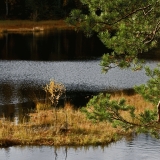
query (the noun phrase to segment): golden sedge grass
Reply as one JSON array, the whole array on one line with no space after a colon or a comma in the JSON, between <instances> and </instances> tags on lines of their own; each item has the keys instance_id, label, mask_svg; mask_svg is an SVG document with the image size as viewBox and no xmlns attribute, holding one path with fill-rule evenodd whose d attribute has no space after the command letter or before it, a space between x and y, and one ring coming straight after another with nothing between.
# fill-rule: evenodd
<instances>
[{"instance_id":1,"label":"golden sedge grass","mask_svg":"<svg viewBox=\"0 0 160 160\"><path fill-rule=\"evenodd\" d=\"M20 145L53 145L57 146L66 145L90 145L107 144L111 142L116 141L118 137L116 132L123 132L120 130L114 128L108 123L103 122L95 124L90 121L86 119L85 115L78 110L72 109L72 104L71 106L68 102L63 109L57 109L57 122L55 126L55 121L54 110L41 110L30 114L31 117L29 122L21 124L16 125L11 122L6 121L0 122L0 145L2 146L15 145L19 144Z\"/></svg>"},{"instance_id":2,"label":"golden sedge grass","mask_svg":"<svg viewBox=\"0 0 160 160\"><path fill-rule=\"evenodd\" d=\"M17 125L12 122L6 121L0 121L0 146L21 145L46 145L63 146L68 145L72 146L87 145L104 145L117 140L123 135L131 134L131 132L126 132L119 128L113 128L110 123L104 122L94 123L88 120L83 113L78 110L72 109L75 107L68 102L63 108L57 109L57 117L54 116L55 112L53 109L41 110L37 110L33 113L30 114L30 121L22 124L17 124ZM145 107L153 108L152 104L147 103L143 100L141 96L137 95L131 96L125 96L126 100L129 104L136 106L137 113L144 111ZM111 99L119 99L125 95L114 95ZM135 100L136 97L136 102Z\"/></svg>"}]
</instances>

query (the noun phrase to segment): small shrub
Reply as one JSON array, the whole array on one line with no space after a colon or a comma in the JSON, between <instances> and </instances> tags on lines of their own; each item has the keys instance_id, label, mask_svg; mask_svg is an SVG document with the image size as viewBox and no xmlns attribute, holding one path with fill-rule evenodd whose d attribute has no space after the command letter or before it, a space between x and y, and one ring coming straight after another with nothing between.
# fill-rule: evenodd
<instances>
[{"instance_id":1,"label":"small shrub","mask_svg":"<svg viewBox=\"0 0 160 160\"><path fill-rule=\"evenodd\" d=\"M49 84L47 84L44 88L45 93L46 91L46 98L50 100L52 105L55 107L56 107L61 96L65 93L66 89L64 85L60 83L58 83L53 80L51 80Z\"/></svg>"}]
</instances>

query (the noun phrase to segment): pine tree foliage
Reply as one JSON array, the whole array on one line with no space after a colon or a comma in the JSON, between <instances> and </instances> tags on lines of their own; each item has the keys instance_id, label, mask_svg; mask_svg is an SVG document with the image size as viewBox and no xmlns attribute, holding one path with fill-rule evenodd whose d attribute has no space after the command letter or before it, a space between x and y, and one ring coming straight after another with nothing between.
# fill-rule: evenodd
<instances>
[{"instance_id":1,"label":"pine tree foliage","mask_svg":"<svg viewBox=\"0 0 160 160\"><path fill-rule=\"evenodd\" d=\"M100 65L101 65L104 72L107 72L109 69L117 66L122 68L131 67L135 70L142 69L143 62L136 57L143 52L147 52L151 49L157 46L157 43L160 37L160 0L134 0L130 1L126 0L114 0L110 1L102 0L80 0L81 2L87 9L85 12L77 9L72 11L66 21L71 25L75 25L77 30L83 30L86 35L90 37L95 33L107 48L111 49L112 53L107 53L103 55ZM118 101L110 100L110 95L99 94L98 96L94 96L89 102L86 108L83 108L82 111L86 114L88 118L96 122L99 121L106 121L110 122L115 126L120 126L125 129L134 129L138 132L148 132L157 137L159 136L159 125L157 122L157 109L153 110L144 110L144 112L138 115L135 114L135 107L126 105L124 98ZM145 68L146 72L146 75L150 77L150 80L145 84L140 86L136 86L135 90L143 96L147 100L151 102L156 106L156 105L160 99L160 65L158 65L157 68L152 70L148 67ZM122 112L126 112L129 113L131 121L121 115Z\"/></svg>"},{"instance_id":2,"label":"pine tree foliage","mask_svg":"<svg viewBox=\"0 0 160 160\"><path fill-rule=\"evenodd\" d=\"M102 58L101 64L103 68L103 71L108 71L111 67L119 66L123 68L128 67L133 63L136 64L134 68L136 70L142 68L142 63L137 58L137 54L144 52L146 52L157 45L157 41L160 35L159 33L160 25L160 0L134 0L130 1L126 0L114 0L110 1L102 0L80 0L83 5L88 7L88 12L83 13L81 10L73 10L70 14L69 18L67 18L67 22L77 27L77 29L81 29L85 32L87 36L91 36L92 34L96 32L98 36L103 43L106 47L112 49L112 53L105 54Z\"/></svg>"},{"instance_id":3,"label":"pine tree foliage","mask_svg":"<svg viewBox=\"0 0 160 160\"><path fill-rule=\"evenodd\" d=\"M135 107L133 106L127 105L125 99L113 100L112 101L109 94L104 94L100 93L99 95L95 96L88 102L87 107L84 107L80 110L85 113L88 118L94 122L104 121L109 122L114 126L112 127L121 127L125 130L129 130L129 129L133 130L137 133L148 132L152 135L158 138L159 138L159 126L156 121L156 119L157 115L156 110L147 110L147 109L143 112L137 115L135 112ZM127 112L128 116L123 116L123 112Z\"/></svg>"},{"instance_id":4,"label":"pine tree foliage","mask_svg":"<svg viewBox=\"0 0 160 160\"><path fill-rule=\"evenodd\" d=\"M156 105L156 103L157 105L160 99L160 63L159 65L158 63L157 68L153 69L151 69L148 67L145 68L146 72L146 74L150 79L146 82L148 83L139 86L135 86L135 89L137 93L141 94L144 98L145 99L151 102Z\"/></svg>"}]
</instances>

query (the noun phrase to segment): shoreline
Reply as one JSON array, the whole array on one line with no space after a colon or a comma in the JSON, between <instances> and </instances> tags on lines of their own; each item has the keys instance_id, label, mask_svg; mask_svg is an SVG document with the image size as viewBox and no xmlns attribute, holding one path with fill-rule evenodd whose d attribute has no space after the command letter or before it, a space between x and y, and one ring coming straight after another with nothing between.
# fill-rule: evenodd
<instances>
[{"instance_id":1,"label":"shoreline","mask_svg":"<svg viewBox=\"0 0 160 160\"><path fill-rule=\"evenodd\" d=\"M127 131L120 127L115 128L108 122L104 121L95 123L87 118L85 114L81 112L81 110L74 109L74 107L71 103L67 102L59 109L51 108L42 109L37 103L36 110L27 115L30 117L29 121L21 123L16 124L10 121L6 121L5 119L0 120L0 148L20 145L21 146L52 146L58 147L63 146L100 146L104 146L117 141L122 139L120 138L127 138L132 137L133 130L129 130ZM125 98L127 104L136 106L136 114L139 114L145 110L147 105L149 109L154 109L153 105L147 102L145 102L141 96L136 94L137 95L128 96L121 94L122 95L113 95L111 99L116 100L121 98ZM132 118L125 113L121 113L127 118L131 119ZM134 100L137 99L137 101Z\"/></svg>"},{"instance_id":2,"label":"shoreline","mask_svg":"<svg viewBox=\"0 0 160 160\"><path fill-rule=\"evenodd\" d=\"M11 122L7 121L0 121L0 127L1 125L0 134L0 148L4 148L14 146L53 146L57 147L66 146L74 146L78 147L83 146L94 146L107 145L111 143L115 142L126 136L131 134L125 132L119 128L115 129L110 124L105 122L97 123L96 125L92 122L86 119L86 117L78 109L77 111L73 109L69 108L70 106L67 105L67 108L57 110L58 121L55 124L55 114L54 110L41 110L30 114L30 121L27 123L17 124L17 125ZM67 117L67 122L64 118L66 113ZM65 123L69 126L65 129Z\"/></svg>"},{"instance_id":3,"label":"shoreline","mask_svg":"<svg viewBox=\"0 0 160 160\"><path fill-rule=\"evenodd\" d=\"M40 21L37 22L25 20L7 20L1 21L0 19L0 33L17 32L41 32L54 29L65 29L70 30L74 29L74 26L72 26L66 23L65 20L56 20Z\"/></svg>"}]
</instances>

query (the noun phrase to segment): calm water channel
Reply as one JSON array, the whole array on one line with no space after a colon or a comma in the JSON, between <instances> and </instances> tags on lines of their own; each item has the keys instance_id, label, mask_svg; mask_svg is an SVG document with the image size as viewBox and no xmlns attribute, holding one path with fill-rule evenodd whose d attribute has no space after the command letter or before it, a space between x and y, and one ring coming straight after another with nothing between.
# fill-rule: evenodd
<instances>
[{"instance_id":1,"label":"calm water channel","mask_svg":"<svg viewBox=\"0 0 160 160\"><path fill-rule=\"evenodd\" d=\"M147 135L141 135L137 137L136 137L131 140L122 140L105 147L97 146L99 147L77 147L79 148L72 147L66 148L68 147L62 147L58 148L42 146L40 147L21 147L17 146L17 147L2 148L0 151L0 158L4 160L46 160L44 159L51 160L159 160L159 158L160 140L156 140Z\"/></svg>"},{"instance_id":2,"label":"calm water channel","mask_svg":"<svg viewBox=\"0 0 160 160\"><path fill-rule=\"evenodd\" d=\"M34 102L35 100L44 98L43 86L52 79L62 83L66 86L67 91L66 96L74 105L79 106L85 105L87 101L86 97L89 97L96 93L103 91L127 90L131 88L135 85L145 83L148 79L143 70L135 72L131 72L130 70L120 70L118 67L111 70L106 74L101 74L101 68L99 65L101 56L108 51L96 37L89 39L85 38L81 32L77 33L70 31L52 31L54 32L26 34L6 34L0 35L0 117L8 117L12 120L19 122L23 119L24 114L27 113L28 109L34 108ZM7 160L13 160L48 159L64 159L68 160L75 159L83 159L102 160L107 159L111 160L118 159L122 160L143 159L158 159L159 141L152 138L146 135L142 135L130 141L123 140L104 148L99 147L95 148L91 147L87 148L64 148L64 147L57 149L53 147L11 147L4 149L0 149L0 159ZM147 59L147 66L155 67L160 58L156 54L160 51L152 51L155 58L151 60L148 54L144 55Z\"/></svg>"}]
</instances>

